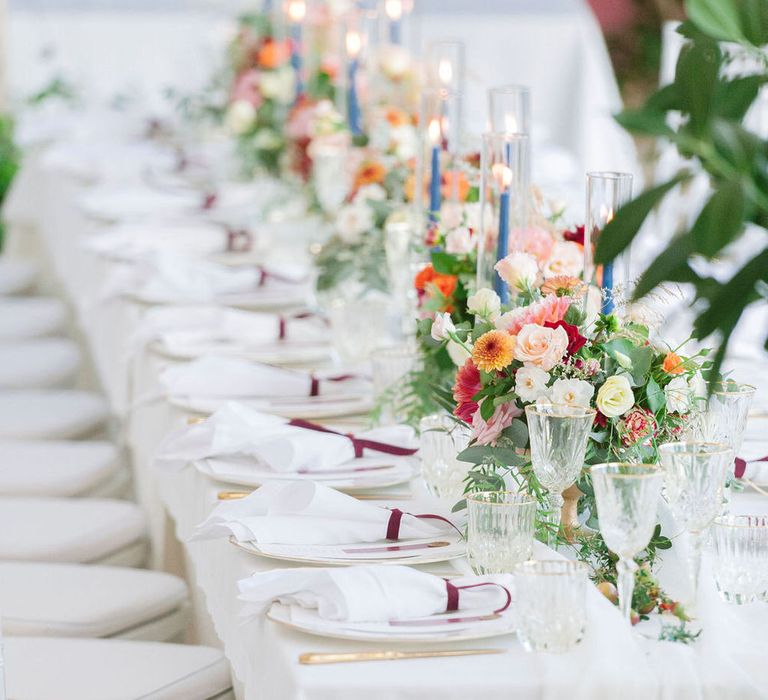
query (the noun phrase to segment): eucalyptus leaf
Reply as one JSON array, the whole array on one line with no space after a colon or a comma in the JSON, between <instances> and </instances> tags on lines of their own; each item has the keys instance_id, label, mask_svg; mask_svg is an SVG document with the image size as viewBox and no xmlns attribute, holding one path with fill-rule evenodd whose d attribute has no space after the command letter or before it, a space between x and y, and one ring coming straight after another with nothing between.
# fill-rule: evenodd
<instances>
[{"instance_id":1,"label":"eucalyptus leaf","mask_svg":"<svg viewBox=\"0 0 768 700\"><path fill-rule=\"evenodd\" d=\"M736 3L722 0L686 0L685 7L687 15L694 24L703 32L714 39L737 42L743 42L746 38L742 30L740 14Z\"/></svg>"},{"instance_id":2,"label":"eucalyptus leaf","mask_svg":"<svg viewBox=\"0 0 768 700\"><path fill-rule=\"evenodd\" d=\"M655 380L651 376L646 386L646 394L648 402L648 406L652 413L657 414L666 404L666 398L664 392Z\"/></svg>"},{"instance_id":3,"label":"eucalyptus leaf","mask_svg":"<svg viewBox=\"0 0 768 700\"><path fill-rule=\"evenodd\" d=\"M732 241L741 233L744 225L743 220L745 209L745 198L741 182L736 180L723 183L711 197L702 210L692 228L691 234L696 252L700 253L706 257L711 258Z\"/></svg>"}]
</instances>

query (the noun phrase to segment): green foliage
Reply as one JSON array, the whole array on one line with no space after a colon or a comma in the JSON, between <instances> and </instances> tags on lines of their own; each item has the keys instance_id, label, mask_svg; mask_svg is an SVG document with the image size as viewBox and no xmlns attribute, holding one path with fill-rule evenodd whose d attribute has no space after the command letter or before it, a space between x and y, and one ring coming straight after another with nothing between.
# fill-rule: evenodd
<instances>
[{"instance_id":1,"label":"green foliage","mask_svg":"<svg viewBox=\"0 0 768 700\"><path fill-rule=\"evenodd\" d=\"M0 115L0 207L1 207L14 179L19 167L20 154L13 140L13 123L10 116ZM4 233L4 224L0 219L0 248L2 248Z\"/></svg>"},{"instance_id":2,"label":"green foliage","mask_svg":"<svg viewBox=\"0 0 768 700\"><path fill-rule=\"evenodd\" d=\"M693 226L678 233L664 252L650 266L638 282L634 297L640 298L664 282L691 283L695 288L699 316L694 325L694 336L701 340L714 335L720 343L713 359L713 374L718 374L731 335L748 305L766 300L759 290L768 285L768 245L732 277L724 282L696 273L694 259L716 260L725 247L738 241L749 224L768 228L768 142L745 129L742 122L762 86L768 82L768 56L764 48L768 41L768 4L763 0L686 0L687 20L679 30L688 40L678 59L674 82L655 92L640 110L628 110L617 116L618 122L631 132L670 139L684 158L692 159L693 165L670 180L647 191L625 206L606 228L607 235L601 237L595 254L598 262L610 261L628 247L653 209L697 170L708 174L713 190ZM760 68L752 75L726 76L724 69L737 51L749 54ZM670 120L671 113L679 113L679 117Z\"/></svg>"}]
</instances>

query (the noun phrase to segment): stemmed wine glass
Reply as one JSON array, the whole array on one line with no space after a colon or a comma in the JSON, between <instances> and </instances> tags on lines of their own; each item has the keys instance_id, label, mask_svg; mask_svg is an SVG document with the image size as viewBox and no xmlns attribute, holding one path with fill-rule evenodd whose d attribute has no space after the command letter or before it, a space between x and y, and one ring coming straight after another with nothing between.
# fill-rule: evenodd
<instances>
[{"instance_id":1,"label":"stemmed wine glass","mask_svg":"<svg viewBox=\"0 0 768 700\"><path fill-rule=\"evenodd\" d=\"M692 592L692 605L696 604L701 558L701 550L704 537L710 525L719 513L723 502L723 494L727 470L732 461L733 450L724 443L696 441L685 441L674 443L664 443L659 448L659 458L664 470L665 496L676 522L686 530L689 536L688 559L688 570Z\"/></svg>"},{"instance_id":2,"label":"stemmed wine glass","mask_svg":"<svg viewBox=\"0 0 768 700\"><path fill-rule=\"evenodd\" d=\"M551 547L556 545L561 509L564 502L562 492L576 481L584 465L586 449L590 431L596 414L594 409L555 404L531 404L525 407L528 429L533 470L540 482L549 491L550 522L553 526L548 539Z\"/></svg>"},{"instance_id":3,"label":"stemmed wine glass","mask_svg":"<svg viewBox=\"0 0 768 700\"><path fill-rule=\"evenodd\" d=\"M631 614L635 572L639 568L634 559L650 542L656 522L657 507L664 476L658 467L646 464L606 463L590 468L599 521L599 528L607 547L619 557L617 565L617 584L619 596L619 605L622 616L629 622Z\"/></svg>"}]
</instances>

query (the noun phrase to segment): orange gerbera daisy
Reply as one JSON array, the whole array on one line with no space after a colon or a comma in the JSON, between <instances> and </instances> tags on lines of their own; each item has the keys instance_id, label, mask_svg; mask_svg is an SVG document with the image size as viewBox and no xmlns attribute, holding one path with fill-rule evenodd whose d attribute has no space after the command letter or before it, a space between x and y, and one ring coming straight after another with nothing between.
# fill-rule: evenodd
<instances>
[{"instance_id":1,"label":"orange gerbera daisy","mask_svg":"<svg viewBox=\"0 0 768 700\"><path fill-rule=\"evenodd\" d=\"M512 362L516 343L516 338L503 331L493 330L482 335L475 343L472 353L472 360L481 371L488 372L502 370Z\"/></svg>"},{"instance_id":2,"label":"orange gerbera daisy","mask_svg":"<svg viewBox=\"0 0 768 700\"><path fill-rule=\"evenodd\" d=\"M684 372L683 361L675 352L670 351L666 355L663 361L662 368L666 373L676 375Z\"/></svg>"},{"instance_id":3,"label":"orange gerbera daisy","mask_svg":"<svg viewBox=\"0 0 768 700\"><path fill-rule=\"evenodd\" d=\"M257 60L259 66L266 69L274 69L287 62L290 56L290 46L288 42L282 42L269 39L258 49Z\"/></svg>"},{"instance_id":4,"label":"orange gerbera daisy","mask_svg":"<svg viewBox=\"0 0 768 700\"><path fill-rule=\"evenodd\" d=\"M380 162L373 160L369 160L362 163L355 176L354 187L356 189L365 185L374 184L378 184L383 182L386 174L386 169Z\"/></svg>"},{"instance_id":5,"label":"orange gerbera daisy","mask_svg":"<svg viewBox=\"0 0 768 700\"><path fill-rule=\"evenodd\" d=\"M585 292L585 287L582 281L574 277L563 275L558 275L545 281L540 288L541 292L544 296L551 294L561 297L565 296L582 297Z\"/></svg>"},{"instance_id":6,"label":"orange gerbera daisy","mask_svg":"<svg viewBox=\"0 0 768 700\"><path fill-rule=\"evenodd\" d=\"M458 201L464 201L468 195L470 190L470 184L465 174L460 171L445 171L442 176L441 193L443 198L447 200L453 200L455 196L458 197Z\"/></svg>"}]
</instances>

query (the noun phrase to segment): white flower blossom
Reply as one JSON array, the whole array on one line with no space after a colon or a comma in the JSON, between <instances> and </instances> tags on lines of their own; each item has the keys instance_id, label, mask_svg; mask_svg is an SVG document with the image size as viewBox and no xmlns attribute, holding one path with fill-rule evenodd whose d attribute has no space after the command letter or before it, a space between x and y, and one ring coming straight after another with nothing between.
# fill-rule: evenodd
<instances>
[{"instance_id":1,"label":"white flower blossom","mask_svg":"<svg viewBox=\"0 0 768 700\"><path fill-rule=\"evenodd\" d=\"M548 393L547 383L550 377L549 373L535 366L526 366L517 370L515 377L515 391L523 402L530 403L546 397Z\"/></svg>"},{"instance_id":2,"label":"white flower blossom","mask_svg":"<svg viewBox=\"0 0 768 700\"><path fill-rule=\"evenodd\" d=\"M551 399L553 403L559 404L563 404L574 407L589 407L591 399L594 394L594 386L586 381L578 379L565 379L561 378L556 380L552 386L551 393Z\"/></svg>"}]
</instances>

